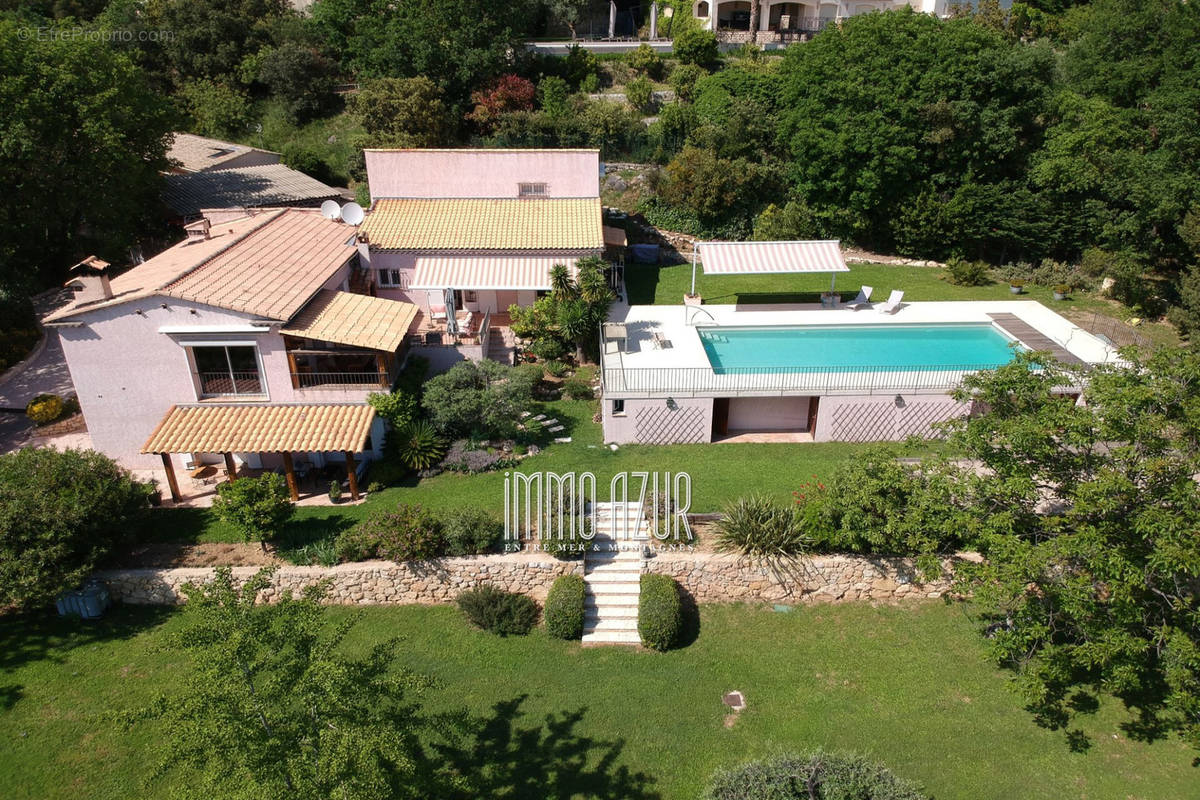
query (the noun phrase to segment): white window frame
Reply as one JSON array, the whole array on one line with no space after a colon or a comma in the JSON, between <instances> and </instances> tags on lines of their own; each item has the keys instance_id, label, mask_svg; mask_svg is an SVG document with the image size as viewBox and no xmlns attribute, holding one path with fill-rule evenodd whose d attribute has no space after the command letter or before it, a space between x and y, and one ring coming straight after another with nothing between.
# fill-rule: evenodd
<instances>
[{"instance_id":1,"label":"white window frame","mask_svg":"<svg viewBox=\"0 0 1200 800\"><path fill-rule=\"evenodd\" d=\"M257 341L231 340L227 341L217 340L185 341L179 343L186 349L190 368L194 378L194 393L198 402L217 400L239 402L260 402L270 400L270 390L262 354ZM243 394L227 395L203 393L203 384L194 353L195 347L219 347L226 348L226 357L228 362L227 348L232 347L253 347L260 384L262 392L255 394Z\"/></svg>"},{"instance_id":2,"label":"white window frame","mask_svg":"<svg viewBox=\"0 0 1200 800\"><path fill-rule=\"evenodd\" d=\"M625 403L625 398L617 398L612 400L612 416L626 416Z\"/></svg>"}]
</instances>

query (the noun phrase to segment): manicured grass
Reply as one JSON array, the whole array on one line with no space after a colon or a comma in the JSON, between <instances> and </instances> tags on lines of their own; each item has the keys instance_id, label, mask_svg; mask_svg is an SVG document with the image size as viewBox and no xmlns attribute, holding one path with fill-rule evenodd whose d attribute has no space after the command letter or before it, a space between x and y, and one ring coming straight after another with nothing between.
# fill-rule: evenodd
<instances>
[{"instance_id":1,"label":"manicured grass","mask_svg":"<svg viewBox=\"0 0 1200 800\"><path fill-rule=\"evenodd\" d=\"M518 798L600 797L694 799L715 768L780 751L819 746L863 752L921 784L938 800L1033 798L1182 798L1196 795L1192 753L1173 740L1148 744L1132 740L1118 726L1126 717L1112 701L1083 723L1094 744L1088 752L1071 752L1062 733L1038 729L1008 686L1005 675L985 662L984 644L961 608L932 603L896 607L853 605L803 608L784 614L743 606L703 607L699 636L688 648L664 654L592 647L550 639L541 629L528 637L500 638L470 629L453 607L364 608L345 645L358 652L389 636L404 637L396 665L432 676L439 684L419 697L427 711L465 710L477 720L478 737L465 748L466 769L488 769L497 784L491 795ZM26 618L0 619L0 742L0 783L7 799L161 797L188 776L172 773L161 783L144 785L153 761L146 748L164 733L152 722L124 732L100 715L144 703L158 691L170 691L189 667L186 658L160 646L180 622L174 612L119 608L98 624ZM721 694L734 688L745 693L749 707L727 728ZM331 621L353 612L331 608Z\"/></svg>"},{"instance_id":2,"label":"manicured grass","mask_svg":"<svg viewBox=\"0 0 1200 800\"><path fill-rule=\"evenodd\" d=\"M757 490L784 498L815 475L824 480L835 466L863 452L868 445L845 443L769 444L706 444L661 446L625 445L613 451L603 445L600 425L591 421L596 409L595 401L563 401L545 404L543 410L563 422L573 442L549 445L544 451L521 461L519 472L592 472L597 476L599 494L607 495L609 481L615 473L629 471L688 472L692 478L692 512L718 511L726 502ZM407 484L376 493L358 506L299 507L291 525L294 538L303 541L332 536L379 507L393 507L398 503L419 503L438 510L469 506L487 509L498 515L502 512L504 470L472 476L448 473L425 479L411 478ZM210 511L199 509L166 509L155 512L153 535L155 539L188 542L240 541L236 533L220 523Z\"/></svg>"},{"instance_id":3,"label":"manicured grass","mask_svg":"<svg viewBox=\"0 0 1200 800\"><path fill-rule=\"evenodd\" d=\"M846 300L852 299L863 284L873 286L873 300L883 301L893 289L903 290L908 301L982 300L1037 300L1059 310L1073 309L1103 310L1112 308L1111 303L1082 292L1072 294L1069 300L1054 302L1051 288L1027 285L1022 296L1011 295L1008 283L995 282L982 286L957 286L943 279L944 271L936 268L880 264L850 264L850 273L837 273L836 290ZM735 304L819 302L821 292L829 290L831 276L827 274L725 275L704 275L702 268L697 268L697 290L707 304ZM631 304L679 304L691 285L692 265L659 266L634 264L626 269L626 283Z\"/></svg>"}]
</instances>

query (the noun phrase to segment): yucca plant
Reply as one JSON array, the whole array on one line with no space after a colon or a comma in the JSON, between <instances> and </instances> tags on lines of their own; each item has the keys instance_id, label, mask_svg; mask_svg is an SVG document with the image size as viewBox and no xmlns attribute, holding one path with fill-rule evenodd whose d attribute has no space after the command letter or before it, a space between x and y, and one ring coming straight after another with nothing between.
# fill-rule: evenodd
<instances>
[{"instance_id":1,"label":"yucca plant","mask_svg":"<svg viewBox=\"0 0 1200 800\"><path fill-rule=\"evenodd\" d=\"M444 442L430 423L422 419L408 423L396 431L397 452L401 460L409 467L416 470L428 469L433 466L445 455L446 449Z\"/></svg>"},{"instance_id":2,"label":"yucca plant","mask_svg":"<svg viewBox=\"0 0 1200 800\"><path fill-rule=\"evenodd\" d=\"M722 552L734 552L751 557L769 559L791 557L806 554L811 547L811 539L804 530L802 522L793 508L777 503L765 495L755 494L739 499L725 506L723 518L717 523L716 547Z\"/></svg>"}]
</instances>

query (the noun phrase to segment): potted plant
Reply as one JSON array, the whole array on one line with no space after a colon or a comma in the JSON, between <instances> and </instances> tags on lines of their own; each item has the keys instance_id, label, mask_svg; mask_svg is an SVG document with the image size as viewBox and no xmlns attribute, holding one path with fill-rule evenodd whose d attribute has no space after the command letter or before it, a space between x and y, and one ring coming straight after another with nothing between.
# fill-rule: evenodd
<instances>
[{"instance_id":1,"label":"potted plant","mask_svg":"<svg viewBox=\"0 0 1200 800\"><path fill-rule=\"evenodd\" d=\"M1022 293L1025 282L1023 279L1014 279L1010 280L1010 294L1018 295Z\"/></svg>"},{"instance_id":2,"label":"potted plant","mask_svg":"<svg viewBox=\"0 0 1200 800\"><path fill-rule=\"evenodd\" d=\"M1053 296L1055 301L1061 301L1066 299L1071 287L1065 284L1060 284L1053 287Z\"/></svg>"},{"instance_id":3,"label":"potted plant","mask_svg":"<svg viewBox=\"0 0 1200 800\"><path fill-rule=\"evenodd\" d=\"M328 493L331 503L335 504L340 503L342 496L342 491L341 482L338 480L333 480L330 484Z\"/></svg>"}]
</instances>

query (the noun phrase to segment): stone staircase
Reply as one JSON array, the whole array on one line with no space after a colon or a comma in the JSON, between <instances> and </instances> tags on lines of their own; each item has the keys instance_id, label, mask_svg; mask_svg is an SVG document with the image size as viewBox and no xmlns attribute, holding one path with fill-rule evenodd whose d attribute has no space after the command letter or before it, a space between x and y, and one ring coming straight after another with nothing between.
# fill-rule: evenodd
<instances>
[{"instance_id":1,"label":"stone staircase","mask_svg":"<svg viewBox=\"0 0 1200 800\"><path fill-rule=\"evenodd\" d=\"M642 547L631 548L636 543L629 540L636 521L640 519L644 530L646 524L641 507L636 503L597 503L595 507L596 517L595 548L585 555L585 621L582 642L588 644L640 645L640 638L637 631L637 618L643 555ZM622 519L629 533L620 533Z\"/></svg>"},{"instance_id":2,"label":"stone staircase","mask_svg":"<svg viewBox=\"0 0 1200 800\"><path fill-rule=\"evenodd\" d=\"M488 347L484 357L510 366L514 364L516 347L515 338L509 328L505 327L491 326L489 330Z\"/></svg>"}]
</instances>

